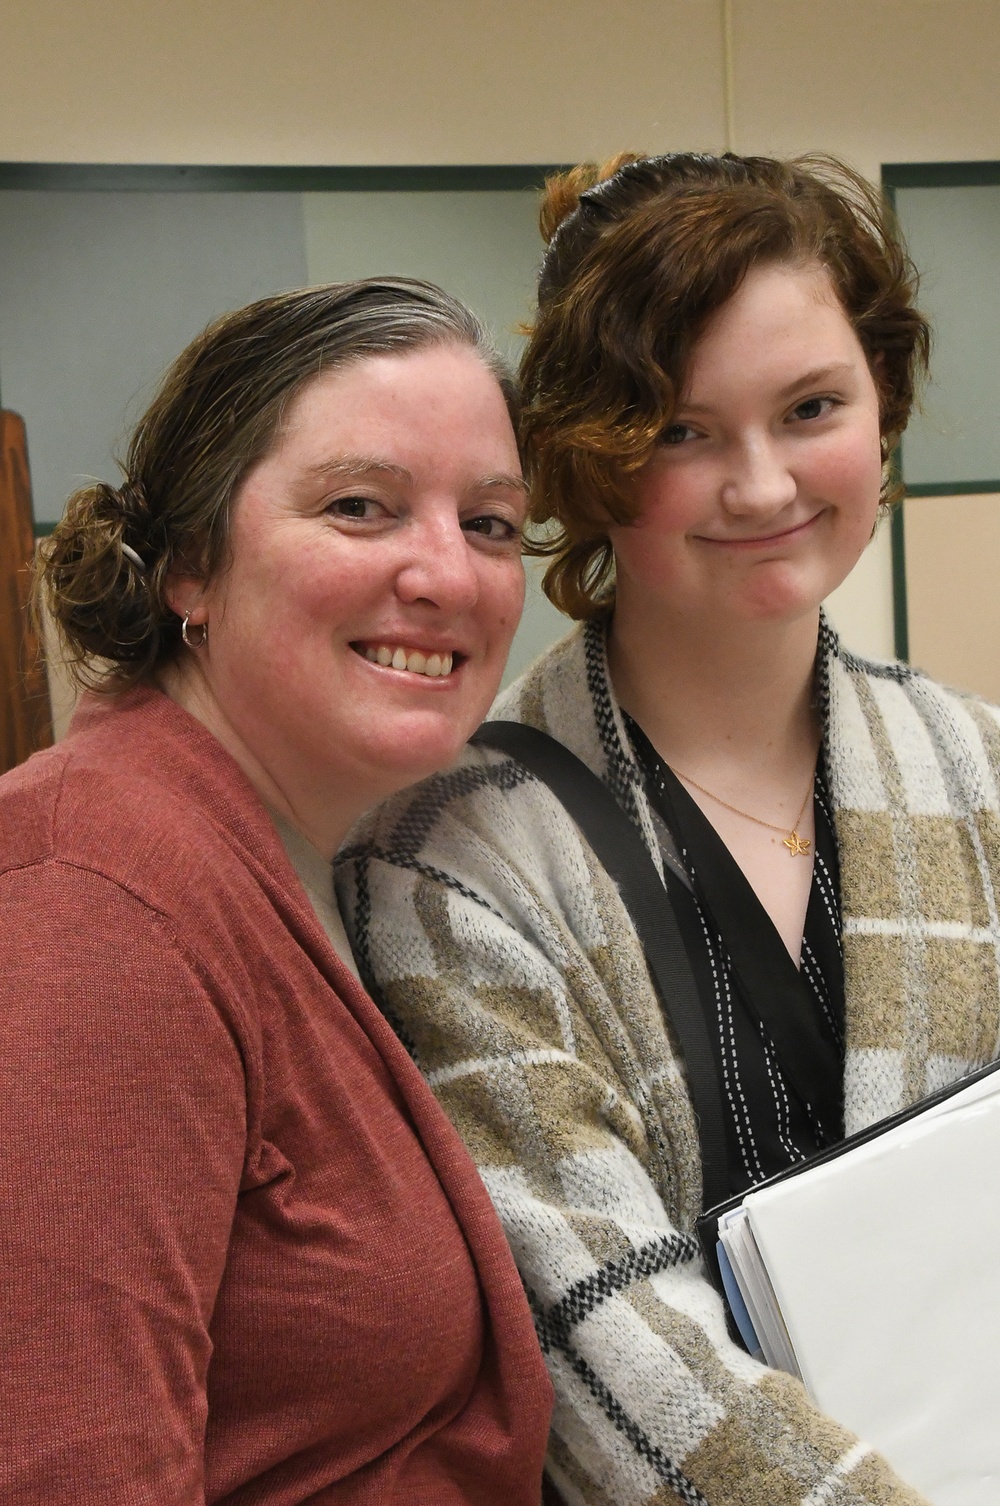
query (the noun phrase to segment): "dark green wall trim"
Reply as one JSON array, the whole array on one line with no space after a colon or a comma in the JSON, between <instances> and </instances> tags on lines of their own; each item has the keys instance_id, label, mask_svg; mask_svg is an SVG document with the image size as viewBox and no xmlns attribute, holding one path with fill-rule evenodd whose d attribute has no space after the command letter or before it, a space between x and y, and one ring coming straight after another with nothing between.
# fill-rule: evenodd
<instances>
[{"instance_id":1,"label":"dark green wall trim","mask_svg":"<svg viewBox=\"0 0 1000 1506\"><path fill-rule=\"evenodd\" d=\"M882 182L887 189L896 188L994 185L1000 183L1000 161L967 161L960 162L884 164L882 168Z\"/></svg>"},{"instance_id":2,"label":"dark green wall trim","mask_svg":"<svg viewBox=\"0 0 1000 1506\"><path fill-rule=\"evenodd\" d=\"M907 662L909 658L908 616L905 547L904 515L901 504L894 508L891 519L894 649L897 659Z\"/></svg>"},{"instance_id":3,"label":"dark green wall trim","mask_svg":"<svg viewBox=\"0 0 1000 1506\"><path fill-rule=\"evenodd\" d=\"M559 169L559 164L403 166L319 166L307 167L22 163L0 163L0 189L97 192L202 191L206 192L455 191L504 191L540 188L548 174Z\"/></svg>"},{"instance_id":4,"label":"dark green wall trim","mask_svg":"<svg viewBox=\"0 0 1000 1506\"><path fill-rule=\"evenodd\" d=\"M906 483L906 495L916 497L974 495L995 493L1000 492L1000 480L984 480L980 481L969 481L922 483Z\"/></svg>"},{"instance_id":5,"label":"dark green wall trim","mask_svg":"<svg viewBox=\"0 0 1000 1506\"><path fill-rule=\"evenodd\" d=\"M46 537L51 535L56 526L56 522L45 522L36 520L34 524L34 534L36 538Z\"/></svg>"}]
</instances>

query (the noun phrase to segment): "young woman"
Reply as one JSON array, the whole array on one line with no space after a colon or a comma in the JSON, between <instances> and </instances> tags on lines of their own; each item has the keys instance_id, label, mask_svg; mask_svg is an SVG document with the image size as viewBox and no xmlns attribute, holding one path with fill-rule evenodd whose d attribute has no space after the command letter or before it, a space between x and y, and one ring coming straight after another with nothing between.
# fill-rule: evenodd
<instances>
[{"instance_id":1,"label":"young woman","mask_svg":"<svg viewBox=\"0 0 1000 1506\"><path fill-rule=\"evenodd\" d=\"M522 602L520 532L525 503L511 420L511 388L481 327L463 307L427 284L383 280L317 288L262 301L215 323L178 359L132 441L121 487L98 484L73 497L48 549L42 582L66 639L100 694L85 695L66 740L0 780L0 1080L5 1331L0 1496L10 1506L370 1503L537 1506L551 1393L516 1271L474 1165L399 1042L354 977L333 899L329 859L365 806L453 759L494 695Z\"/></svg>"},{"instance_id":2,"label":"young woman","mask_svg":"<svg viewBox=\"0 0 1000 1506\"><path fill-rule=\"evenodd\" d=\"M554 796L509 758L472 748L458 768L374 814L344 855L340 884L358 957L475 1156L503 1219L529 1294L558 1395L548 1467L567 1502L708 1502L711 1506L913 1502L918 1498L869 1449L812 1408L798 1382L758 1366L732 1344L690 1232L706 1197L739 1191L994 1057L1000 1024L998 713L903 666L866 663L842 647L820 610L870 540L890 486L886 460L907 419L928 343L909 264L874 191L834 162L679 155L579 169L551 183L541 219L550 244L541 275L537 321L524 358L524 440L536 523L547 524L548 594L581 625L526 673L495 711L554 734L606 782L647 843L681 930L711 1044L724 1121L721 1167L706 1164L681 1056L620 897Z\"/></svg>"}]
</instances>

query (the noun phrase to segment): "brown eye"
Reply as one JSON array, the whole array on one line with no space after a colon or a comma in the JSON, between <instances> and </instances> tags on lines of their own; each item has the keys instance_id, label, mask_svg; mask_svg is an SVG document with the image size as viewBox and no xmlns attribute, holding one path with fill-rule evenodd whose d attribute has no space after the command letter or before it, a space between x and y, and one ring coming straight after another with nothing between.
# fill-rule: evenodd
<instances>
[{"instance_id":1,"label":"brown eye","mask_svg":"<svg viewBox=\"0 0 1000 1506\"><path fill-rule=\"evenodd\" d=\"M520 530L515 524L504 518L494 515L481 515L462 522L463 531L475 533L492 542L507 542L520 537Z\"/></svg>"},{"instance_id":2,"label":"brown eye","mask_svg":"<svg viewBox=\"0 0 1000 1506\"><path fill-rule=\"evenodd\" d=\"M668 426L660 436L660 443L671 446L675 446L684 442L687 437L693 433L689 426L679 423Z\"/></svg>"},{"instance_id":3,"label":"brown eye","mask_svg":"<svg viewBox=\"0 0 1000 1506\"><path fill-rule=\"evenodd\" d=\"M338 517L362 520L366 520L375 516L379 505L373 499L362 496L350 495L337 498L330 504L327 511Z\"/></svg>"},{"instance_id":4,"label":"brown eye","mask_svg":"<svg viewBox=\"0 0 1000 1506\"><path fill-rule=\"evenodd\" d=\"M809 420L823 416L829 410L825 405L830 404L831 400L827 398L815 397L804 401L796 406L793 411L796 419Z\"/></svg>"}]
</instances>

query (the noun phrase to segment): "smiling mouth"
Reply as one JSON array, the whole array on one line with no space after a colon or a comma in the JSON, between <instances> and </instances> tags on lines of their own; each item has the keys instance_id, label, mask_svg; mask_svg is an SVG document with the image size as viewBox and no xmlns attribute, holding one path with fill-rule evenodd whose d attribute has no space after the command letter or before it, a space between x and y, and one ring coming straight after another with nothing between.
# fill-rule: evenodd
<instances>
[{"instance_id":1,"label":"smiling mouth","mask_svg":"<svg viewBox=\"0 0 1000 1506\"><path fill-rule=\"evenodd\" d=\"M764 536L715 538L710 536L698 536L701 542L728 547L741 548L760 547L782 542L806 530L822 515L818 512L797 525Z\"/></svg>"},{"instance_id":2,"label":"smiling mouth","mask_svg":"<svg viewBox=\"0 0 1000 1506\"><path fill-rule=\"evenodd\" d=\"M447 678L466 656L451 652L424 652L418 649L409 649L398 645L358 642L350 644L353 650L368 661L381 667L431 678Z\"/></svg>"}]
</instances>

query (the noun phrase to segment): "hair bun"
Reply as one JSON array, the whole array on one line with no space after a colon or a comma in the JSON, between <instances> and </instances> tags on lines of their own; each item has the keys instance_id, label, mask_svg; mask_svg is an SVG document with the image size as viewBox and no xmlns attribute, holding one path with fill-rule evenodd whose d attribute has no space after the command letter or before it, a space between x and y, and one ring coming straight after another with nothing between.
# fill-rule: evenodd
<instances>
[{"instance_id":1,"label":"hair bun","mask_svg":"<svg viewBox=\"0 0 1000 1506\"><path fill-rule=\"evenodd\" d=\"M126 519L145 518L148 514L148 505L145 494L141 484L126 478L115 491L119 508Z\"/></svg>"},{"instance_id":2,"label":"hair bun","mask_svg":"<svg viewBox=\"0 0 1000 1506\"><path fill-rule=\"evenodd\" d=\"M125 481L120 488L100 480L72 494L63 516L38 554L35 595L45 594L51 615L62 631L76 678L84 685L100 683L105 670L92 661L107 661L149 668L158 651L160 635L157 606L149 589L148 550L140 523L147 506L141 489ZM139 548L127 542L124 536L130 525Z\"/></svg>"},{"instance_id":3,"label":"hair bun","mask_svg":"<svg viewBox=\"0 0 1000 1506\"><path fill-rule=\"evenodd\" d=\"M552 174L546 180L539 212L539 228L546 245L550 244L562 224L578 209L581 195L612 176L629 163L641 160L644 154L632 152L622 152L602 163L586 162L560 173Z\"/></svg>"}]
</instances>

